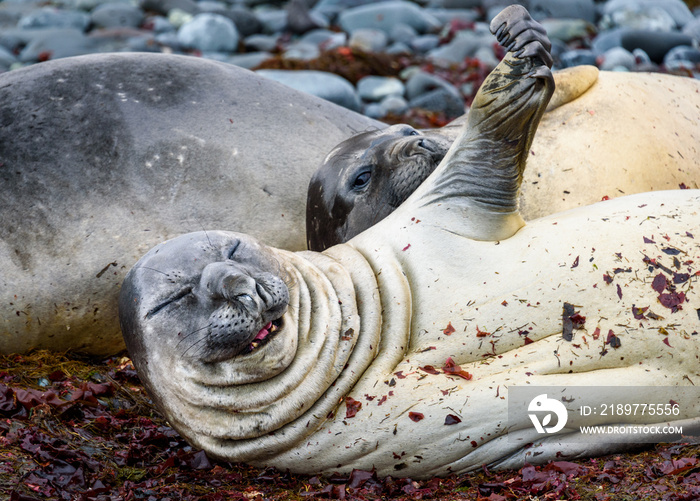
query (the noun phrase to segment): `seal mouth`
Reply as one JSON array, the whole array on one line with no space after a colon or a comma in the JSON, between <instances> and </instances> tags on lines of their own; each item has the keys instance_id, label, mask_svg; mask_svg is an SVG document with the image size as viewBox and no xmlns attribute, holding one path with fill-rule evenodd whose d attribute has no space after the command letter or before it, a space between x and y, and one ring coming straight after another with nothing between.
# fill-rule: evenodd
<instances>
[{"instance_id":1,"label":"seal mouth","mask_svg":"<svg viewBox=\"0 0 700 501\"><path fill-rule=\"evenodd\" d=\"M256 335L252 341L248 345L240 354L241 356L250 354L256 351L270 342L282 328L283 321L282 317L267 323Z\"/></svg>"}]
</instances>

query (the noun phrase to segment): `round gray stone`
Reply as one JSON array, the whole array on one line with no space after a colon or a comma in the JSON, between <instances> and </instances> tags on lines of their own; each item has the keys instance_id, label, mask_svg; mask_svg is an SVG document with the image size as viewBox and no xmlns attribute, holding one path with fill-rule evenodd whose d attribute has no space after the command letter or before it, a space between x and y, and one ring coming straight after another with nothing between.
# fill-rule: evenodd
<instances>
[{"instance_id":1,"label":"round gray stone","mask_svg":"<svg viewBox=\"0 0 700 501\"><path fill-rule=\"evenodd\" d=\"M90 16L86 13L78 11L63 10L47 7L33 11L22 17L18 22L17 27L21 29L48 28L74 28L83 31L87 29L90 24Z\"/></svg>"},{"instance_id":2,"label":"round gray stone","mask_svg":"<svg viewBox=\"0 0 700 501\"><path fill-rule=\"evenodd\" d=\"M443 87L421 95L409 101L410 108L418 108L435 112L443 112L449 118L456 118L463 115L465 111L465 105L463 99L456 89L453 91Z\"/></svg>"},{"instance_id":3,"label":"round gray stone","mask_svg":"<svg viewBox=\"0 0 700 501\"><path fill-rule=\"evenodd\" d=\"M629 51L639 48L645 51L649 56L651 60L659 64L662 63L667 53L676 46L691 46L694 40L689 36L682 33L644 30L627 30L621 34L621 46Z\"/></svg>"},{"instance_id":4,"label":"round gray stone","mask_svg":"<svg viewBox=\"0 0 700 501\"><path fill-rule=\"evenodd\" d=\"M368 76L359 80L357 84L357 91L361 99L368 101L380 101L389 96L403 96L405 89L404 85L399 79L392 77Z\"/></svg>"},{"instance_id":5,"label":"round gray stone","mask_svg":"<svg viewBox=\"0 0 700 501\"><path fill-rule=\"evenodd\" d=\"M411 26L419 33L425 33L439 29L441 25L438 20L413 3L402 1L388 1L344 10L339 15L339 24L344 31L351 32L360 28L371 28L383 30L388 34L396 24L401 23Z\"/></svg>"},{"instance_id":6,"label":"round gray stone","mask_svg":"<svg viewBox=\"0 0 700 501\"><path fill-rule=\"evenodd\" d=\"M596 65L596 56L593 51L585 49L576 49L565 52L560 55L560 62L562 67L564 68L582 65Z\"/></svg>"},{"instance_id":7,"label":"round gray stone","mask_svg":"<svg viewBox=\"0 0 700 501\"><path fill-rule=\"evenodd\" d=\"M537 20L548 19L580 19L592 23L596 22L597 13L596 6L593 0L529 0L529 5L528 9L533 18Z\"/></svg>"},{"instance_id":8,"label":"round gray stone","mask_svg":"<svg viewBox=\"0 0 700 501\"><path fill-rule=\"evenodd\" d=\"M378 29L368 28L360 28L351 32L349 42L350 47L362 50L366 52L381 52L386 48L388 41L388 35L383 31Z\"/></svg>"},{"instance_id":9,"label":"round gray stone","mask_svg":"<svg viewBox=\"0 0 700 501\"><path fill-rule=\"evenodd\" d=\"M191 21L187 22L180 27L177 34L179 43L185 47L199 50L203 52L232 52L236 50L239 39L239 34L233 21L226 17L216 14L206 13L202 13L194 16Z\"/></svg>"},{"instance_id":10,"label":"round gray stone","mask_svg":"<svg viewBox=\"0 0 700 501\"><path fill-rule=\"evenodd\" d=\"M440 38L438 35L430 34L416 36L409 44L412 49L417 53L424 54L428 52L437 48L440 42Z\"/></svg>"},{"instance_id":11,"label":"round gray stone","mask_svg":"<svg viewBox=\"0 0 700 501\"><path fill-rule=\"evenodd\" d=\"M636 59L631 52L621 47L614 47L607 51L602 56L602 61L599 65L600 70L614 70L623 67L629 70L634 69L636 65Z\"/></svg>"},{"instance_id":12,"label":"round gray stone","mask_svg":"<svg viewBox=\"0 0 700 501\"><path fill-rule=\"evenodd\" d=\"M428 52L427 56L429 59L438 61L440 60L455 63L462 63L466 57L473 57L479 48L483 46L491 46L493 42L471 31L459 31L452 41L435 49Z\"/></svg>"},{"instance_id":13,"label":"round gray stone","mask_svg":"<svg viewBox=\"0 0 700 501\"><path fill-rule=\"evenodd\" d=\"M152 11L167 16L172 10L177 9L194 15L199 12L199 8L197 2L193 0L140 0L140 7L145 11Z\"/></svg>"},{"instance_id":14,"label":"round gray stone","mask_svg":"<svg viewBox=\"0 0 700 501\"><path fill-rule=\"evenodd\" d=\"M604 5L602 9L603 18L600 25L605 28L622 27L637 29L672 31L678 27L682 28L686 24L693 20L693 15L685 4L680 0L611 0Z\"/></svg>"},{"instance_id":15,"label":"round gray stone","mask_svg":"<svg viewBox=\"0 0 700 501\"><path fill-rule=\"evenodd\" d=\"M320 54L320 50L318 46L314 44L298 41L287 46L283 54L284 59L308 61L318 58Z\"/></svg>"},{"instance_id":16,"label":"round gray stone","mask_svg":"<svg viewBox=\"0 0 700 501\"><path fill-rule=\"evenodd\" d=\"M383 99L379 104L385 115L390 113L397 114L402 114L408 111L409 107L408 103L403 97L394 95L390 95Z\"/></svg>"},{"instance_id":17,"label":"round gray stone","mask_svg":"<svg viewBox=\"0 0 700 501\"><path fill-rule=\"evenodd\" d=\"M300 41L313 44L324 50L328 50L346 45L348 37L344 32L334 32L330 30L322 29L316 29L308 32L301 37Z\"/></svg>"},{"instance_id":18,"label":"round gray stone","mask_svg":"<svg viewBox=\"0 0 700 501\"><path fill-rule=\"evenodd\" d=\"M271 70L263 69L255 72L264 77L281 83L298 91L313 95L334 103L354 111L359 111L361 107L359 98L353 85L345 79L332 73L312 70Z\"/></svg>"},{"instance_id":19,"label":"round gray stone","mask_svg":"<svg viewBox=\"0 0 700 501\"><path fill-rule=\"evenodd\" d=\"M88 54L95 51L98 46L97 40L88 37L80 30L68 28L48 29L22 30L26 36L27 43L18 56L19 61L25 63L33 63L53 59L57 59L80 55Z\"/></svg>"},{"instance_id":20,"label":"round gray stone","mask_svg":"<svg viewBox=\"0 0 700 501\"><path fill-rule=\"evenodd\" d=\"M399 42L403 43L408 44L418 35L417 31L412 27L406 24L402 23L396 23L391 29L389 33L389 39L393 42Z\"/></svg>"},{"instance_id":21,"label":"round gray stone","mask_svg":"<svg viewBox=\"0 0 700 501\"><path fill-rule=\"evenodd\" d=\"M253 51L264 51L271 52L277 48L279 37L275 35L254 34L249 36L244 39L244 43L246 50Z\"/></svg>"},{"instance_id":22,"label":"round gray stone","mask_svg":"<svg viewBox=\"0 0 700 501\"><path fill-rule=\"evenodd\" d=\"M131 27L136 28L141 24L144 18L143 12L136 7L128 4L120 3L104 3L95 8L90 15L91 22L97 27L111 28L116 27Z\"/></svg>"}]
</instances>

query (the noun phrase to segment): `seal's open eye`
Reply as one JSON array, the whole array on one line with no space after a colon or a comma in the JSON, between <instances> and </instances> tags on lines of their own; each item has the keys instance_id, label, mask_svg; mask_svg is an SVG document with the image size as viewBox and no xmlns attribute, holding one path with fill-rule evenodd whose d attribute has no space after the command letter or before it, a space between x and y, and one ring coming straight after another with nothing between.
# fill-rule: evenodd
<instances>
[{"instance_id":1,"label":"seal's open eye","mask_svg":"<svg viewBox=\"0 0 700 501\"><path fill-rule=\"evenodd\" d=\"M421 135L421 133L412 127L407 125L400 129L400 133L405 136L412 136Z\"/></svg>"},{"instance_id":2,"label":"seal's open eye","mask_svg":"<svg viewBox=\"0 0 700 501\"><path fill-rule=\"evenodd\" d=\"M369 184L371 177L371 170L365 170L359 173L352 183L352 189L357 190L361 189L365 187Z\"/></svg>"}]
</instances>

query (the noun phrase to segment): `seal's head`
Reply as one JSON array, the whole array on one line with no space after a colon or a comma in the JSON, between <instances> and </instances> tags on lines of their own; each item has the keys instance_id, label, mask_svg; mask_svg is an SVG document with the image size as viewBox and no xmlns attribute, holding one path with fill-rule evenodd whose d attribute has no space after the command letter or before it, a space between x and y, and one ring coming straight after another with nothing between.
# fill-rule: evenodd
<instances>
[{"instance_id":1,"label":"seal's head","mask_svg":"<svg viewBox=\"0 0 700 501\"><path fill-rule=\"evenodd\" d=\"M283 369L288 361L291 346L283 346L294 342L294 338L284 336L284 316L289 300L289 292L284 280L284 271L272 251L247 235L225 232L198 232L180 236L160 244L147 253L127 275L121 291L120 308L122 327L130 353L138 359L141 352L166 347L168 355L207 364L236 359L241 361L261 357L260 352L265 350L266 377ZM257 364L245 364L253 370L262 370Z\"/></svg>"},{"instance_id":2,"label":"seal's head","mask_svg":"<svg viewBox=\"0 0 700 501\"><path fill-rule=\"evenodd\" d=\"M298 254L266 246L249 236L225 231L209 231L185 234L159 244L142 257L127 274L120 293L119 316L126 345L140 378L156 405L176 430L193 444L221 457L249 458L271 451L245 439L269 436L278 441L282 435L269 435L314 408L320 409L313 419L322 420L338 402L337 392L344 393L362 372L361 367L347 376L342 373L359 338L360 328L353 285L346 271L331 259L319 254L318 259L325 263L323 270ZM302 426L295 436L290 430L284 435L290 440L313 430ZM369 329L374 334L369 343L377 347L378 329ZM366 366L372 356L359 358ZM332 383L335 390L326 393Z\"/></svg>"},{"instance_id":3,"label":"seal's head","mask_svg":"<svg viewBox=\"0 0 700 501\"><path fill-rule=\"evenodd\" d=\"M450 140L441 135L421 132L408 125L395 125L382 130L366 132L353 137L341 143L331 151L310 182L307 201L307 243L310 250L321 251L335 244L344 242L378 222L398 207L438 165L450 146Z\"/></svg>"}]
</instances>

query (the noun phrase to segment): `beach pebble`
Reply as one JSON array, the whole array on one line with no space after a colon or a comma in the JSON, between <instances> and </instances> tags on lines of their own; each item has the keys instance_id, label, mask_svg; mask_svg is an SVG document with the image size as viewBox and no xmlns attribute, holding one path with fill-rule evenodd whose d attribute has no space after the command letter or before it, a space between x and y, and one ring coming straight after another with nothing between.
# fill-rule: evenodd
<instances>
[{"instance_id":1,"label":"beach pebble","mask_svg":"<svg viewBox=\"0 0 700 501\"><path fill-rule=\"evenodd\" d=\"M197 2L193 0L141 0L140 5L141 9L145 11L152 11L167 16L171 11L176 9L193 15L199 12L199 8Z\"/></svg>"},{"instance_id":2,"label":"beach pebble","mask_svg":"<svg viewBox=\"0 0 700 501\"><path fill-rule=\"evenodd\" d=\"M260 10L255 13L261 25L260 32L267 34L278 34L286 29L287 25L287 12L284 10Z\"/></svg>"},{"instance_id":3,"label":"beach pebble","mask_svg":"<svg viewBox=\"0 0 700 501\"><path fill-rule=\"evenodd\" d=\"M457 90L451 91L446 88L442 87L421 95L409 101L409 107L423 109L428 111L444 113L448 119L456 118L464 114L465 108L463 99Z\"/></svg>"},{"instance_id":4,"label":"beach pebble","mask_svg":"<svg viewBox=\"0 0 700 501\"><path fill-rule=\"evenodd\" d=\"M688 68L692 68L699 64L700 64L700 50L691 46L677 46L669 51L664 58L663 64L669 68L673 67L674 68L683 65Z\"/></svg>"},{"instance_id":5,"label":"beach pebble","mask_svg":"<svg viewBox=\"0 0 700 501\"><path fill-rule=\"evenodd\" d=\"M606 29L616 27L624 27L636 29L671 31L677 27L681 28L694 19L688 7L680 0L611 0L603 5L601 25Z\"/></svg>"},{"instance_id":6,"label":"beach pebble","mask_svg":"<svg viewBox=\"0 0 700 501\"><path fill-rule=\"evenodd\" d=\"M390 96L403 96L405 91L405 86L399 79L392 77L368 76L359 80L357 84L357 90L360 98L366 101L380 101Z\"/></svg>"},{"instance_id":7,"label":"beach pebble","mask_svg":"<svg viewBox=\"0 0 700 501\"><path fill-rule=\"evenodd\" d=\"M317 45L310 43L300 41L288 45L282 54L285 59L308 61L318 58L320 54L320 50Z\"/></svg>"},{"instance_id":8,"label":"beach pebble","mask_svg":"<svg viewBox=\"0 0 700 501\"><path fill-rule=\"evenodd\" d=\"M576 19L545 19L540 22L545 29L550 40L555 39L568 43L578 40L582 40L593 36L598 33L596 26L588 21Z\"/></svg>"},{"instance_id":9,"label":"beach pebble","mask_svg":"<svg viewBox=\"0 0 700 501\"><path fill-rule=\"evenodd\" d=\"M330 71L284 70L274 76L288 85L378 118L406 113L419 108L454 116L463 112L465 101L474 96L481 78L466 78L475 68L480 74L496 66L502 53L489 29L489 21L508 4L521 3L543 24L551 41L555 69L587 64L614 71L658 71L697 77L700 72L700 6L693 15L683 0L212 0L0 0L0 72L52 59L96 52L130 51L175 53L208 58L254 70L267 60L270 67L318 68ZM395 66L398 77L377 76L386 65ZM338 68L351 77L356 85L329 72Z\"/></svg>"},{"instance_id":10,"label":"beach pebble","mask_svg":"<svg viewBox=\"0 0 700 501\"><path fill-rule=\"evenodd\" d=\"M261 52L270 52L276 49L279 37L275 35L252 34L254 35L247 36L244 40L244 45L247 51Z\"/></svg>"},{"instance_id":11,"label":"beach pebble","mask_svg":"<svg viewBox=\"0 0 700 501\"><path fill-rule=\"evenodd\" d=\"M159 15L147 16L143 22L142 27L151 31L157 34L161 33L172 32L176 31L176 28L163 16Z\"/></svg>"},{"instance_id":12,"label":"beach pebble","mask_svg":"<svg viewBox=\"0 0 700 501\"><path fill-rule=\"evenodd\" d=\"M227 10L225 15L233 21L241 37L245 37L262 32L263 26L256 15L251 11L238 7L234 7Z\"/></svg>"},{"instance_id":13,"label":"beach pebble","mask_svg":"<svg viewBox=\"0 0 700 501\"><path fill-rule=\"evenodd\" d=\"M325 29L318 29L305 33L300 39L300 41L316 45L320 50L331 50L346 45L348 40L347 34L340 32L336 32Z\"/></svg>"},{"instance_id":14,"label":"beach pebble","mask_svg":"<svg viewBox=\"0 0 700 501\"><path fill-rule=\"evenodd\" d=\"M10 51L4 47L0 45L0 67L4 68L5 71L9 69L12 65L18 62L16 56Z\"/></svg>"},{"instance_id":15,"label":"beach pebble","mask_svg":"<svg viewBox=\"0 0 700 501\"><path fill-rule=\"evenodd\" d=\"M469 9L457 9L435 8L426 8L425 12L433 16L444 26L454 22L458 22L464 25L467 25L475 22L480 19L481 16L479 10Z\"/></svg>"},{"instance_id":16,"label":"beach pebble","mask_svg":"<svg viewBox=\"0 0 700 501\"><path fill-rule=\"evenodd\" d=\"M329 24L328 19L322 14L316 11L313 12L309 10L305 0L289 0L286 5L287 19L287 29L296 34L302 34L314 29L323 28L328 28Z\"/></svg>"},{"instance_id":17,"label":"beach pebble","mask_svg":"<svg viewBox=\"0 0 700 501\"><path fill-rule=\"evenodd\" d=\"M360 111L360 100L354 87L349 81L335 74L321 71L307 70L294 71L290 70L256 70L260 75L278 82L300 91L322 98L355 111Z\"/></svg>"},{"instance_id":18,"label":"beach pebble","mask_svg":"<svg viewBox=\"0 0 700 501\"><path fill-rule=\"evenodd\" d=\"M177 36L178 41L182 46L204 52L216 52L235 51L237 47L239 39L239 35L236 27L232 20L218 14L202 13L194 16L192 20L182 25L178 31Z\"/></svg>"},{"instance_id":19,"label":"beach pebble","mask_svg":"<svg viewBox=\"0 0 700 501\"><path fill-rule=\"evenodd\" d=\"M31 38L27 44L21 51L18 56L18 60L23 63L33 63L48 60L87 54L92 52L97 48L97 44L92 40L85 36L80 30L62 28L64 29L51 29L33 30L31 33Z\"/></svg>"},{"instance_id":20,"label":"beach pebble","mask_svg":"<svg viewBox=\"0 0 700 501\"><path fill-rule=\"evenodd\" d=\"M593 0L529 0L529 11L532 17L537 20L548 19L577 19L593 23L596 21L596 7Z\"/></svg>"},{"instance_id":21,"label":"beach pebble","mask_svg":"<svg viewBox=\"0 0 700 501\"><path fill-rule=\"evenodd\" d=\"M388 37L385 31L372 28L358 28L350 33L349 44L350 47L362 50L368 52L381 52L387 47L388 41Z\"/></svg>"},{"instance_id":22,"label":"beach pebble","mask_svg":"<svg viewBox=\"0 0 700 501\"><path fill-rule=\"evenodd\" d=\"M98 6L91 12L90 19L94 26L103 28L122 27L131 27L135 28L141 25L144 18L143 12L135 6L129 4L112 2L113 3L105 3Z\"/></svg>"},{"instance_id":23,"label":"beach pebble","mask_svg":"<svg viewBox=\"0 0 700 501\"><path fill-rule=\"evenodd\" d=\"M420 35L414 38L409 44L411 48L415 53L420 54L424 54L428 52L437 48L440 42L440 38L438 35L430 34Z\"/></svg>"},{"instance_id":24,"label":"beach pebble","mask_svg":"<svg viewBox=\"0 0 700 501\"><path fill-rule=\"evenodd\" d=\"M637 30L630 30L622 33L621 38L621 46L629 51L639 48L643 50L647 53L651 60L658 64L662 63L667 53L676 46L692 46L693 40L690 36L677 32L668 32Z\"/></svg>"},{"instance_id":25,"label":"beach pebble","mask_svg":"<svg viewBox=\"0 0 700 501\"><path fill-rule=\"evenodd\" d=\"M575 49L562 53L559 57L559 61L562 68L564 68L582 65L596 65L596 56L593 51L585 49Z\"/></svg>"},{"instance_id":26,"label":"beach pebble","mask_svg":"<svg viewBox=\"0 0 700 501\"><path fill-rule=\"evenodd\" d=\"M427 57L432 60L440 60L455 63L461 63L466 57L473 57L477 50L483 46L492 46L492 40L488 40L474 32L465 30L457 33L454 39L450 42L428 52Z\"/></svg>"},{"instance_id":27,"label":"beach pebble","mask_svg":"<svg viewBox=\"0 0 700 501\"><path fill-rule=\"evenodd\" d=\"M84 32L90 24L90 16L86 13L78 11L65 10L61 10L49 7L44 7L21 17L16 26L21 29L66 28L74 28Z\"/></svg>"},{"instance_id":28,"label":"beach pebble","mask_svg":"<svg viewBox=\"0 0 700 501\"><path fill-rule=\"evenodd\" d=\"M404 23L396 23L391 29L388 33L389 39L393 42L398 42L408 44L418 36L416 29L411 26Z\"/></svg>"},{"instance_id":29,"label":"beach pebble","mask_svg":"<svg viewBox=\"0 0 700 501\"><path fill-rule=\"evenodd\" d=\"M625 68L629 70L633 69L636 65L636 60L634 55L629 51L621 47L614 47L605 52L600 58L600 69L609 71L618 70Z\"/></svg>"},{"instance_id":30,"label":"beach pebble","mask_svg":"<svg viewBox=\"0 0 700 501\"><path fill-rule=\"evenodd\" d=\"M384 98L379 104L380 107L385 116L389 114L393 114L398 115L405 113L409 110L409 105L407 101L402 97L397 95L391 95Z\"/></svg>"},{"instance_id":31,"label":"beach pebble","mask_svg":"<svg viewBox=\"0 0 700 501\"><path fill-rule=\"evenodd\" d=\"M410 25L420 34L437 30L442 26L438 20L413 3L402 1L387 1L344 10L340 14L338 19L340 27L348 33L360 28L371 28L383 30L388 34L396 24L400 23Z\"/></svg>"},{"instance_id":32,"label":"beach pebble","mask_svg":"<svg viewBox=\"0 0 700 501\"><path fill-rule=\"evenodd\" d=\"M224 61L247 69L252 69L258 67L265 61L272 57L272 53L263 51L261 52L250 52L243 54L236 54L229 57Z\"/></svg>"},{"instance_id":33,"label":"beach pebble","mask_svg":"<svg viewBox=\"0 0 700 501\"><path fill-rule=\"evenodd\" d=\"M682 33L689 36L695 40L696 42L700 43L700 14L699 12L698 17L687 23L683 28Z\"/></svg>"}]
</instances>

